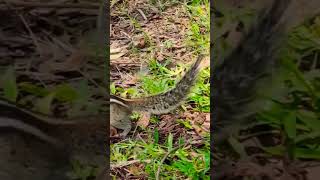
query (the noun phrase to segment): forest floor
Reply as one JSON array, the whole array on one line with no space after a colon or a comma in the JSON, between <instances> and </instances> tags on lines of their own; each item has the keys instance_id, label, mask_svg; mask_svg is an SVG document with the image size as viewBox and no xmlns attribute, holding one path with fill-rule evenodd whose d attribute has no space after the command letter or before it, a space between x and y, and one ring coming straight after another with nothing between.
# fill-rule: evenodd
<instances>
[{"instance_id":1,"label":"forest floor","mask_svg":"<svg viewBox=\"0 0 320 180\"><path fill-rule=\"evenodd\" d=\"M209 4L204 1L184 3L173 1L128 0L115 3L111 8L111 31L110 35L111 53L111 93L121 97L128 98L142 97L164 92L173 87L182 76L184 72L196 59L200 53L206 54L205 61L209 62L209 37L210 27ZM113 139L111 143L111 170L113 178L128 179L183 179L192 178L209 179L209 158L210 102L209 98L210 92L209 78L211 69L207 68L201 71L200 76L187 101L181 107L169 114L149 117L142 113L135 113L132 117L135 127L125 140Z\"/></svg>"},{"instance_id":2,"label":"forest floor","mask_svg":"<svg viewBox=\"0 0 320 180\"><path fill-rule=\"evenodd\" d=\"M0 42L0 88L1 102L8 102L18 105L18 109L12 108L12 112L1 111L1 117L9 115L14 117L22 123L29 118L17 113L21 108L37 114L51 117L56 120L85 119L89 116L98 116L102 119L106 117L107 91L106 83L105 55L100 54L98 49L86 46L91 34L95 34L96 20L99 13L100 2L96 0L76 2L66 0L57 2L34 1L30 2L22 1L0 1L1 25ZM45 173L53 173L48 164L61 164L57 170L61 170L58 179L65 175L65 168L71 168L70 176L74 179L80 178L85 179L93 175L98 162L104 161L97 153L90 157L91 163L73 162L69 164L56 159L52 160L46 159L61 153L61 151L54 151L51 145L39 140L37 136L19 132L38 132L39 128L45 134L59 138L66 132L76 132L77 128L62 131L58 134L52 131L59 131L59 127L46 126L40 127L35 125L40 123L34 120L25 126L13 128L9 134L2 132L0 139L7 144L0 146L11 148L15 153L5 154L7 149L1 150L2 156L7 157L11 161L6 163L6 167L15 175L21 172L31 176L25 179L44 179ZM64 143L71 146L73 142L82 141L75 148L84 146L84 141L80 140L84 134L83 130L79 136L62 137ZM107 135L90 131L95 134L95 139L103 138ZM102 151L103 142L101 147L90 151L86 156L93 152ZM46 157L36 153L41 150L44 154L47 153ZM80 149L72 149L74 154L79 153ZM26 127L34 127L34 130L28 131ZM93 156L98 157L96 163ZM92 137L85 137L90 141ZM98 122L97 118L92 121ZM30 162L25 163L29 158ZM5 142L15 142L10 144ZM89 133L90 129L86 128ZM64 149L63 154L66 154Z\"/></svg>"}]
</instances>

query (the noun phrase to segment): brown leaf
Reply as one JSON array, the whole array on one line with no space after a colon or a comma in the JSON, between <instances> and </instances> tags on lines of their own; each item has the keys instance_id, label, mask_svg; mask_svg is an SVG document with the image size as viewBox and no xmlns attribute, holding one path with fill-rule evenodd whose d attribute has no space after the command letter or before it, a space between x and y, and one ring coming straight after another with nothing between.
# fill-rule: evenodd
<instances>
[{"instance_id":1,"label":"brown leaf","mask_svg":"<svg viewBox=\"0 0 320 180\"><path fill-rule=\"evenodd\" d=\"M138 48L142 48L141 49L146 47L146 43L144 38L141 38L140 37L139 42L137 45Z\"/></svg>"},{"instance_id":2,"label":"brown leaf","mask_svg":"<svg viewBox=\"0 0 320 180\"><path fill-rule=\"evenodd\" d=\"M141 174L142 170L139 166L135 165L131 165L133 166L128 167L128 169L127 169L130 173L134 175L138 175Z\"/></svg>"},{"instance_id":3,"label":"brown leaf","mask_svg":"<svg viewBox=\"0 0 320 180\"><path fill-rule=\"evenodd\" d=\"M152 114L145 112L140 113L142 114L142 117L138 120L137 125L141 127L145 128L149 125L150 119L150 115Z\"/></svg>"},{"instance_id":4,"label":"brown leaf","mask_svg":"<svg viewBox=\"0 0 320 180\"><path fill-rule=\"evenodd\" d=\"M43 63L39 65L39 71L42 72L55 72L53 71L65 72L74 71L80 69L83 64L85 63L86 59L84 54L79 50L80 51L76 51L73 53L62 62L58 62L46 61Z\"/></svg>"},{"instance_id":5,"label":"brown leaf","mask_svg":"<svg viewBox=\"0 0 320 180\"><path fill-rule=\"evenodd\" d=\"M110 127L110 136L115 136L117 133L117 129L111 126Z\"/></svg>"},{"instance_id":6,"label":"brown leaf","mask_svg":"<svg viewBox=\"0 0 320 180\"><path fill-rule=\"evenodd\" d=\"M121 84L126 85L130 85L128 86L132 85L136 85L138 82L138 77L136 76L128 76L124 79L127 79Z\"/></svg>"},{"instance_id":7,"label":"brown leaf","mask_svg":"<svg viewBox=\"0 0 320 180\"><path fill-rule=\"evenodd\" d=\"M202 129L207 132L210 132L210 113L206 113L205 118L205 120L202 124Z\"/></svg>"}]
</instances>

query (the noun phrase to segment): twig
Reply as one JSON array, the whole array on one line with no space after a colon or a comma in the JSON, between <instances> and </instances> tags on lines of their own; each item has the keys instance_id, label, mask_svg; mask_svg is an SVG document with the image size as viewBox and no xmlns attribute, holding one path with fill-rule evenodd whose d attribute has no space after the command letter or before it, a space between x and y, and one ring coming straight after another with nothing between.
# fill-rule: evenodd
<instances>
[{"instance_id":1,"label":"twig","mask_svg":"<svg viewBox=\"0 0 320 180\"><path fill-rule=\"evenodd\" d=\"M145 163L149 163L152 161L150 160L130 160L132 161L127 161L118 163L116 164L112 164L110 165L111 169L118 168L119 168L133 164L138 163L143 163L141 162Z\"/></svg>"},{"instance_id":2,"label":"twig","mask_svg":"<svg viewBox=\"0 0 320 180\"><path fill-rule=\"evenodd\" d=\"M24 17L19 13L17 13L19 17L28 31L37 49L40 56L41 58L42 56L42 54L40 46L36 37L31 29L29 25L26 21Z\"/></svg>"},{"instance_id":3,"label":"twig","mask_svg":"<svg viewBox=\"0 0 320 180\"><path fill-rule=\"evenodd\" d=\"M131 139L133 139L134 135L135 134L138 127L137 123L135 127L135 128L132 134Z\"/></svg>"},{"instance_id":4,"label":"twig","mask_svg":"<svg viewBox=\"0 0 320 180\"><path fill-rule=\"evenodd\" d=\"M146 21L148 21L147 17L145 15L141 9L137 9L137 10L141 15L144 19Z\"/></svg>"}]
</instances>

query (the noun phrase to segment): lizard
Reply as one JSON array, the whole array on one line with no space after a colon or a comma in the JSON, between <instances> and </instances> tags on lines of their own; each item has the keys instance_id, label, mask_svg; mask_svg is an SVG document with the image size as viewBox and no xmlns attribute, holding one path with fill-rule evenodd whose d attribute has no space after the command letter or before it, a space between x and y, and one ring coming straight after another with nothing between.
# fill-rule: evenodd
<instances>
[{"instance_id":1,"label":"lizard","mask_svg":"<svg viewBox=\"0 0 320 180\"><path fill-rule=\"evenodd\" d=\"M197 75L199 72L204 55L199 55L197 59L190 68L176 85L173 89L162 93L151 96L139 98L127 99L122 98L112 95L110 97L110 125L119 129L121 129L124 131L119 136L126 136L131 129L131 122L129 116L132 111L141 111L157 115L168 113L176 108L186 99L189 92L196 80Z\"/></svg>"}]
</instances>

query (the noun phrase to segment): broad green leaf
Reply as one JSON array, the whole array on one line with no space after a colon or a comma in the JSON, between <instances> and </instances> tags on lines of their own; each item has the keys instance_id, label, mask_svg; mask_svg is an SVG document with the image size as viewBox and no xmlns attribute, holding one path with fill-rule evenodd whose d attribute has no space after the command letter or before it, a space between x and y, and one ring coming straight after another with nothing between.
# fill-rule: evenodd
<instances>
[{"instance_id":1,"label":"broad green leaf","mask_svg":"<svg viewBox=\"0 0 320 180\"><path fill-rule=\"evenodd\" d=\"M110 90L111 94L115 95L114 94L116 93L116 89L115 84L113 81L110 85Z\"/></svg>"},{"instance_id":2,"label":"broad green leaf","mask_svg":"<svg viewBox=\"0 0 320 180\"><path fill-rule=\"evenodd\" d=\"M297 114L297 116L301 122L303 122L306 126L314 131L320 132L320 121L317 116L315 112L310 111L306 110L299 110Z\"/></svg>"},{"instance_id":3,"label":"broad green leaf","mask_svg":"<svg viewBox=\"0 0 320 180\"><path fill-rule=\"evenodd\" d=\"M32 84L28 82L22 82L18 84L20 91L29 93L33 95L42 97L48 95L49 93L50 92L46 89L42 87L40 87L36 85Z\"/></svg>"},{"instance_id":4,"label":"broad green leaf","mask_svg":"<svg viewBox=\"0 0 320 180\"><path fill-rule=\"evenodd\" d=\"M55 93L50 93L50 94L38 100L35 105L36 110L44 114L51 114L51 105L53 100L55 96Z\"/></svg>"},{"instance_id":5,"label":"broad green leaf","mask_svg":"<svg viewBox=\"0 0 320 180\"><path fill-rule=\"evenodd\" d=\"M262 149L268 153L272 154L273 155L279 156L283 156L286 151L286 148L282 145L277 145L279 146L269 147L262 147Z\"/></svg>"},{"instance_id":6,"label":"broad green leaf","mask_svg":"<svg viewBox=\"0 0 320 180\"><path fill-rule=\"evenodd\" d=\"M4 74L2 78L3 88L4 98L12 102L15 102L18 95L18 90L16 82L15 72L13 67L10 66L6 71Z\"/></svg>"},{"instance_id":7,"label":"broad green leaf","mask_svg":"<svg viewBox=\"0 0 320 180\"><path fill-rule=\"evenodd\" d=\"M71 85L67 84L61 84L63 85L58 85L53 91L53 93L55 93L56 98L61 101L66 101L70 102L75 100L79 98L79 94Z\"/></svg>"},{"instance_id":8,"label":"broad green leaf","mask_svg":"<svg viewBox=\"0 0 320 180\"><path fill-rule=\"evenodd\" d=\"M303 148L296 148L295 151L295 155L297 158L312 159L320 160L320 150L316 150Z\"/></svg>"},{"instance_id":9,"label":"broad green leaf","mask_svg":"<svg viewBox=\"0 0 320 180\"><path fill-rule=\"evenodd\" d=\"M296 144L306 140L318 138L320 137L320 132L318 131L313 131L315 132L310 132L303 134L297 136L295 140L295 142Z\"/></svg>"}]
</instances>

